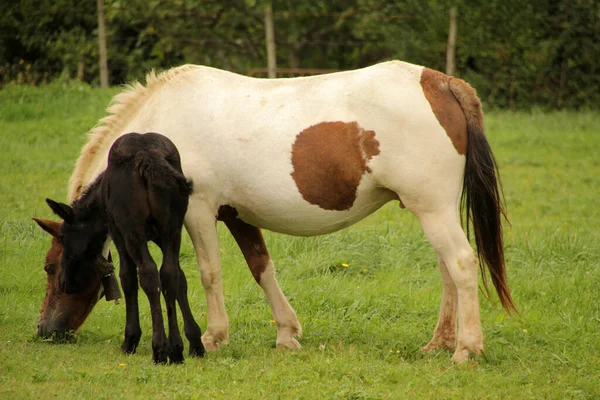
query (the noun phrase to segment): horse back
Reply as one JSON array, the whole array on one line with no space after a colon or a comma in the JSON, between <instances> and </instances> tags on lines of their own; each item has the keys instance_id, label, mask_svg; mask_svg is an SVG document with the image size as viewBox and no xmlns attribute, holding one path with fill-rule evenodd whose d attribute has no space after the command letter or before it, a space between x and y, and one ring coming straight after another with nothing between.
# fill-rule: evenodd
<instances>
[{"instance_id":1,"label":"horse back","mask_svg":"<svg viewBox=\"0 0 600 400\"><path fill-rule=\"evenodd\" d=\"M348 226L374 211L386 202L400 197L404 203L414 205L425 197L433 208L439 203L455 201L459 196L465 159L434 112L428 93L436 100L442 92L436 92L444 82L423 83L424 68L401 62L388 62L359 70L306 78L268 80L254 79L211 68L199 67L190 70L184 78L163 87L142 107L125 129L131 131L154 130L168 136L180 151L183 171L193 179L195 189L207 207L216 212L221 205L231 205L247 223L281 232L304 235L321 234ZM440 107L440 114L451 108Z\"/></svg>"}]
</instances>

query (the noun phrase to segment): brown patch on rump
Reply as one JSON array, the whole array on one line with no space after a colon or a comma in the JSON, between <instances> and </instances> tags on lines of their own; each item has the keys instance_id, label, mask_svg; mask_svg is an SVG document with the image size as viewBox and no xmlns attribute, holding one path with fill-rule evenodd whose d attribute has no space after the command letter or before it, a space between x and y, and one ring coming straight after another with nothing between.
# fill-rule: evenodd
<instances>
[{"instance_id":1,"label":"brown patch on rump","mask_svg":"<svg viewBox=\"0 0 600 400\"><path fill-rule=\"evenodd\" d=\"M301 195L308 202L326 210L336 210L340 211L350 209L355 201L357 188L364 173L371 171L367 164L370 159L380 153L379 143L375 138L375 132L371 130L365 130L359 126L357 122L322 122L306 129L298 134L292 148L292 161L293 169L292 176Z\"/></svg>"},{"instance_id":2,"label":"brown patch on rump","mask_svg":"<svg viewBox=\"0 0 600 400\"><path fill-rule=\"evenodd\" d=\"M467 143L467 128L465 115L453 92L450 88L449 82L456 79L442 73L424 67L420 82L425 96L441 126L443 127L458 153L462 155L466 155Z\"/></svg>"}]
</instances>

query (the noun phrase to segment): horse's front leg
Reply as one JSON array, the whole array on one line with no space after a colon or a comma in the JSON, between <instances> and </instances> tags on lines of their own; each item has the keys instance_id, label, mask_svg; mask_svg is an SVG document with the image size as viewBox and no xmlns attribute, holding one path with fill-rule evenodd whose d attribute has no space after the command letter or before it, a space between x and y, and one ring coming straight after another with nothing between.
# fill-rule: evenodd
<instances>
[{"instance_id":1,"label":"horse's front leg","mask_svg":"<svg viewBox=\"0 0 600 400\"><path fill-rule=\"evenodd\" d=\"M119 254L120 264L119 274L122 288L125 296L126 316L126 322L124 334L124 339L121 348L122 352L128 354L134 354L139 343L142 333L139 320L138 297L138 287L137 270L136 265L127 252L123 240L119 235L115 234L113 238L114 242Z\"/></svg>"},{"instance_id":2,"label":"horse's front leg","mask_svg":"<svg viewBox=\"0 0 600 400\"><path fill-rule=\"evenodd\" d=\"M219 258L219 249L218 236L216 228L216 219L214 213L207 209L202 201L194 200L195 195L191 196L185 220L185 226L193 243L203 286L205 291L208 321L206 330L202 337L202 341L206 349L210 351L218 350L220 344L228 344L228 319L225 307L222 289L221 272Z\"/></svg>"},{"instance_id":3,"label":"horse's front leg","mask_svg":"<svg viewBox=\"0 0 600 400\"><path fill-rule=\"evenodd\" d=\"M294 338L302 336L302 329L295 312L282 292L276 279L274 265L269 255L260 229L246 223L236 218L225 220L225 223L238 244L257 283L261 286L269 302L277 327L277 347L294 348L301 348L300 343Z\"/></svg>"}]
</instances>

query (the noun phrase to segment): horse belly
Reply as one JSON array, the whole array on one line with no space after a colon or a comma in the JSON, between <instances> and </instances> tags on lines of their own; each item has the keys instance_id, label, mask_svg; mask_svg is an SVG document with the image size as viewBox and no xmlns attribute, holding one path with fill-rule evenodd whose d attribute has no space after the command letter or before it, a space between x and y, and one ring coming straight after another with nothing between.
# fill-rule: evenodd
<instances>
[{"instance_id":1,"label":"horse belly","mask_svg":"<svg viewBox=\"0 0 600 400\"><path fill-rule=\"evenodd\" d=\"M395 198L395 194L385 189L374 186L370 179L366 178L361 181L356 197L348 210L327 210L308 202L297 192L291 195L285 195L282 191L278 191L281 195L269 191L252 195L246 194L232 201L230 205L236 209L239 218L252 225L276 232L299 236L314 236L333 232L350 226L369 215L391 200Z\"/></svg>"}]
</instances>

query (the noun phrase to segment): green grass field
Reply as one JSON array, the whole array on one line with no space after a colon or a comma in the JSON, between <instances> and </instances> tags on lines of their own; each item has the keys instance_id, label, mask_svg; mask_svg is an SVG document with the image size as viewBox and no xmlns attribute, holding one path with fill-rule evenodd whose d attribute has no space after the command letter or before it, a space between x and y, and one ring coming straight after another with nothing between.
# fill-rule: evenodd
<instances>
[{"instance_id":1,"label":"green grass field","mask_svg":"<svg viewBox=\"0 0 600 400\"><path fill-rule=\"evenodd\" d=\"M413 216L392 203L350 229L323 237L300 238L264 233L278 272L279 281L304 327L301 351L274 350L276 329L261 289L255 284L232 237L220 226L225 299L230 321L230 344L200 360L188 358L183 366L154 366L151 361L149 307L143 293L140 297L143 336L137 354L127 357L119 352L124 325L125 306L101 301L81 328L76 343L55 345L34 338L45 289L44 256L51 238L31 221L31 217L53 218L43 199L65 200L68 179L87 132L104 113L104 109L116 89L106 92L84 86L55 84L44 88L7 87L0 91L0 399L56 398L151 398L180 399L199 398L347 398L351 399L412 398L569 398L598 399L600 393L600 113L487 113L486 130L500 166L511 223L505 234L509 281L521 317L507 317L494 299L480 298L486 353L461 366L451 364L449 351L423 355L419 348L428 342L436 322L442 287L434 254ZM190 242L186 235L182 249L182 266L188 278L192 308L203 330L206 326L204 295Z\"/></svg>"}]
</instances>

